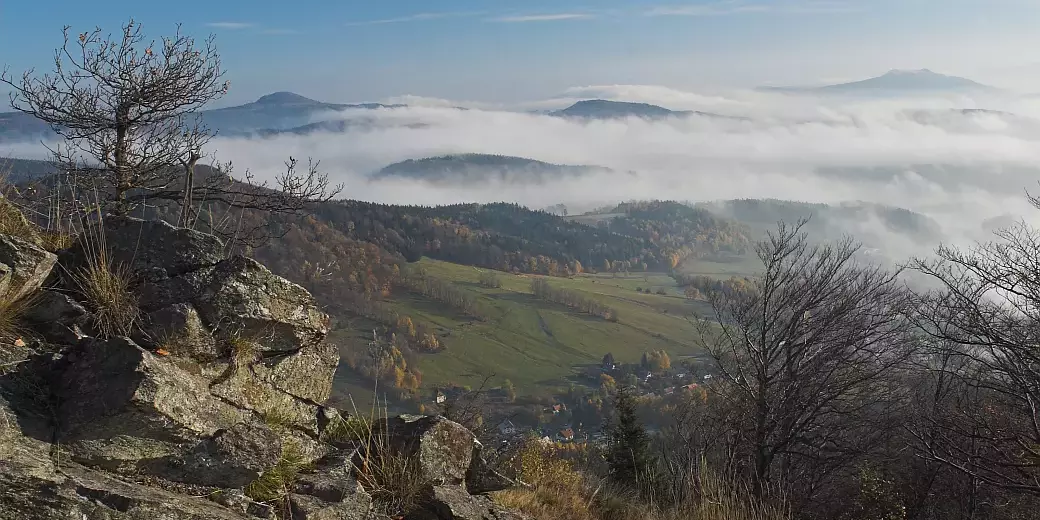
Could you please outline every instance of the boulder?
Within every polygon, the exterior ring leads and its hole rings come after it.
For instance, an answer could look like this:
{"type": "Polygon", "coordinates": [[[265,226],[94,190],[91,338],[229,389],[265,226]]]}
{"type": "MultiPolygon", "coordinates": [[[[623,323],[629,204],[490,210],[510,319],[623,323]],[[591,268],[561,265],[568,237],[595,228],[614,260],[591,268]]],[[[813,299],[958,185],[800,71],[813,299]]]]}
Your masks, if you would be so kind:
{"type": "Polygon", "coordinates": [[[209,362],[217,359],[225,353],[203,323],[198,313],[190,303],[177,303],[152,312],[146,315],[142,321],[141,343],[152,347],[165,349],[170,355],[177,357],[186,357],[201,362],[209,362]]]}
{"type": "Polygon", "coordinates": [[[6,270],[0,269],[0,286],[6,286],[5,293],[6,298],[17,299],[37,291],[51,272],[57,260],[57,256],[29,242],[10,235],[0,235],[0,264],[6,266],[6,270]]]}
{"type": "Polygon", "coordinates": [[[423,511],[418,514],[414,515],[424,520],[524,520],[524,516],[514,512],[504,510],[496,506],[489,497],[481,495],[470,495],[466,490],[459,486],[435,486],[432,491],[432,495],[428,498],[423,511]]]}
{"type": "Polygon", "coordinates": [[[242,520],[247,518],[204,498],[174,493],[163,490],[121,481],[103,473],[67,463],[58,471],[44,458],[40,458],[36,467],[17,467],[0,463],[0,504],[0,520],[73,520],[242,520]]]}
{"type": "MultiPolygon", "coordinates": [[[[340,502],[350,499],[359,494],[368,495],[356,480],[353,459],[357,454],[357,450],[339,450],[327,455],[318,461],[310,468],[299,475],[294,489],[295,493],[312,496],[327,502],[340,502]]],[[[366,500],[371,501],[370,497],[366,500]]]]}
{"type": "Polygon", "coordinates": [[[378,422],[373,429],[373,436],[386,435],[390,448],[406,456],[414,458],[423,479],[432,485],[464,485],[473,457],[476,440],[474,434],[459,424],[439,416],[424,416],[403,415],[378,422]]]}
{"type": "Polygon", "coordinates": [[[265,267],[252,259],[236,256],[218,264],[208,275],[208,280],[202,291],[194,297],[194,303],[204,321],[210,324],[220,324],[219,330],[227,336],[233,336],[260,343],[263,351],[293,352],[323,340],[329,331],[329,317],[318,309],[316,301],[304,288],[272,273],[265,267]]]}
{"type": "Polygon", "coordinates": [[[371,499],[350,500],[345,502],[330,503],[308,495],[292,494],[289,498],[291,519],[296,520],[373,520],[387,517],[374,514],[371,508],[371,499]]]}
{"type": "Polygon", "coordinates": [[[165,464],[165,468],[153,466],[151,473],[171,480],[199,485],[232,488],[241,488],[255,480],[265,471],[275,466],[281,457],[282,447],[282,438],[264,424],[256,422],[244,422],[226,430],[219,430],[213,436],[202,441],[187,454],[165,464]]]}
{"type": "Polygon", "coordinates": [[[488,465],[482,456],[481,451],[481,446],[478,442],[474,449],[471,463],[467,471],[466,478],[466,488],[470,494],[480,494],[504,490],[516,486],[516,483],[511,479],[503,475],[488,465]]]}
{"type": "Polygon", "coordinates": [[[60,404],[58,416],[62,429],[61,438],[74,459],[90,464],[116,468],[139,460],[172,456],[197,443],[201,437],[212,435],[219,429],[230,428],[250,415],[210,395],[207,381],[180,368],[170,359],[157,356],[143,349],[127,338],[114,338],[107,341],[88,338],[67,355],[68,363],[56,384],[60,404]]]}
{"type": "Polygon", "coordinates": [[[70,266],[85,265],[92,237],[100,237],[107,248],[107,254],[114,265],[127,265],[142,281],[166,279],[214,265],[224,258],[223,243],[216,236],[185,228],[178,228],[160,220],[145,220],[110,215],[105,217],[103,226],[100,232],[96,227],[87,233],[88,238],[73,246],[68,253],[68,259],[62,262],[70,266]]]}
{"type": "MultiPolygon", "coordinates": [[[[80,303],[68,295],[61,292],[50,290],[45,290],[40,292],[35,296],[31,306],[25,314],[25,319],[31,323],[48,326],[59,325],[64,325],[70,328],[74,326],[83,327],[91,318],[91,313],[80,303]]],[[[40,327],[45,331],[47,327],[40,327]]]]}
{"type": "Polygon", "coordinates": [[[140,286],[141,308],[149,312],[180,303],[191,303],[197,311],[203,322],[218,338],[226,340],[244,340],[257,344],[262,352],[289,353],[322,341],[329,332],[329,317],[318,309],[316,301],[304,288],[272,273],[265,267],[253,260],[240,256],[235,256],[210,267],[206,267],[169,279],[146,281],[140,286]]]}

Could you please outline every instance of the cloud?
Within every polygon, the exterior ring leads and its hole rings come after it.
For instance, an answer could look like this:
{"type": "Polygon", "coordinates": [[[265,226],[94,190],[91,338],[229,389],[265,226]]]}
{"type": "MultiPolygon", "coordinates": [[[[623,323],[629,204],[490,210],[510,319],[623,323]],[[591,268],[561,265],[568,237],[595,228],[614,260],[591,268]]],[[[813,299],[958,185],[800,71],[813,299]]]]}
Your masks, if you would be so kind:
{"type": "MultiPolygon", "coordinates": [[[[982,226],[984,220],[1009,215],[1039,223],[1022,190],[1036,190],[1040,172],[1040,100],[997,96],[839,99],[747,91],[692,92],[651,85],[580,86],[524,106],[561,106],[587,97],[651,103],[671,108],[744,116],[747,120],[695,116],[655,121],[636,119],[581,121],[517,111],[519,107],[414,97],[398,98],[412,106],[405,108],[343,111],[316,115],[315,120],[341,119],[353,123],[346,131],[247,139],[218,136],[211,144],[222,160],[230,160],[263,180],[276,178],[287,156],[317,158],[335,183],[344,182],[346,197],[387,203],[410,204],[509,201],[539,208],[558,203],[567,204],[572,213],[624,200],[653,198],[698,201],[739,198],[772,198],[827,203],[858,200],[907,208],[927,216],[940,224],[943,239],[955,244],[988,236],[982,226]],[[433,183],[410,179],[372,179],[368,175],[401,160],[457,153],[485,153],[524,157],[560,164],[604,166],[615,171],[584,177],[563,177],[547,182],[459,182],[433,183]],[[456,110],[457,105],[480,109],[456,110]]],[[[893,234],[884,243],[890,255],[926,253],[933,245],[893,234]]],[[[842,224],[859,237],[887,236],[885,220],[872,218],[842,224]]],[[[0,155],[25,156],[26,149],[0,146],[0,155]]],[[[44,150],[36,143],[25,146],[44,150]]]]}
{"type": "Polygon", "coordinates": [[[205,24],[210,27],[222,29],[233,30],[239,30],[251,28],[255,27],[255,23],[244,22],[223,21],[219,22],[213,22],[205,24]]]}
{"type": "Polygon", "coordinates": [[[360,26],[390,24],[415,22],[451,18],[467,17],[480,15],[483,12],[426,12],[401,17],[382,19],[347,22],[345,26],[360,26]]]}
{"type": "Polygon", "coordinates": [[[801,0],[771,3],[740,0],[722,0],[713,2],[689,5],[675,5],[654,7],[644,13],[649,16],[715,16],[765,13],[820,14],[843,13],[858,11],[859,7],[844,1],[830,0],[801,0]]]}
{"type": "Polygon", "coordinates": [[[496,22],[513,23],[556,21],[586,19],[590,19],[596,16],[588,13],[558,13],[556,14],[520,15],[510,16],[505,16],[488,19],[490,21],[496,22]]]}

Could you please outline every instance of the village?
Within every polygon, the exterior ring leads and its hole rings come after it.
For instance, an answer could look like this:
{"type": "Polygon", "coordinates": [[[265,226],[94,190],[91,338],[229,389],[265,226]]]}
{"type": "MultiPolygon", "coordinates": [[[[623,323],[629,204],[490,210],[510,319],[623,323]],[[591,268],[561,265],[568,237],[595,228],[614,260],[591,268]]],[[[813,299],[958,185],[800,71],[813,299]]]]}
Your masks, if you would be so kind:
{"type": "Polygon", "coordinates": [[[583,367],[575,373],[574,380],[567,391],[550,397],[518,399],[511,384],[493,388],[475,389],[466,386],[454,385],[435,389],[430,407],[448,414],[467,414],[479,417],[478,424],[471,425],[483,430],[485,438],[494,442],[509,443],[523,439],[536,439],[547,445],[602,445],[606,442],[604,404],[620,384],[635,398],[648,430],[652,433],[658,431],[663,421],[657,420],[661,409],[685,395],[700,390],[714,375],[695,359],[685,360],[674,368],[666,351],[645,352],[639,363],[618,363],[609,352],[599,364],[583,367]]]}

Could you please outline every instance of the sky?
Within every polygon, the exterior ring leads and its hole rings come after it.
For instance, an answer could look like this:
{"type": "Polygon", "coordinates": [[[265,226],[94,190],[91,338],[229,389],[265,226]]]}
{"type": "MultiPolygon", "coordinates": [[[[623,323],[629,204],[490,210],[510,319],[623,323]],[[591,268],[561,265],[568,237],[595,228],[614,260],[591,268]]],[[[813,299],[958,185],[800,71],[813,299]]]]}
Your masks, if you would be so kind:
{"type": "Polygon", "coordinates": [[[369,101],[408,95],[493,102],[512,102],[549,97],[572,87],[620,84],[650,84],[690,90],[789,84],[830,83],[873,76],[895,68],[927,68],[1025,92],[1040,92],[1040,31],[1040,2],[1031,0],[569,0],[510,2],[482,0],[347,0],[343,1],[181,0],[172,3],[110,0],[104,2],[0,0],[0,62],[14,71],[47,66],[66,23],[76,32],[98,26],[112,31],[132,15],[151,36],[168,35],[179,22],[186,33],[201,37],[214,34],[233,88],[222,104],[244,103],[269,92],[286,90],[333,102],[369,101]]]}

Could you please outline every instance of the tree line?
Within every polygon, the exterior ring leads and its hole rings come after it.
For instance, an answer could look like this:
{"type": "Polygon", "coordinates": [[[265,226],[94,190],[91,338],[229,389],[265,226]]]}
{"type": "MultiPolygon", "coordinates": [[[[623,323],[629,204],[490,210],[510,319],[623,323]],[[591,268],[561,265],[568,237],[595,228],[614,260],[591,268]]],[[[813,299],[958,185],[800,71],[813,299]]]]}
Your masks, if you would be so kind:
{"type": "Polygon", "coordinates": [[[718,285],[706,287],[705,295],[716,315],[698,322],[698,342],[711,355],[719,375],[706,383],[706,393],[678,404],[660,439],[669,455],[662,482],[694,483],[704,463],[723,474],[739,476],[760,500],[789,507],[797,518],[859,519],[1030,518],[1040,502],[1040,416],[1035,405],[1040,395],[1040,280],[1040,233],[1022,224],[998,234],[997,240],[963,251],[943,246],[934,258],[914,260],[907,268],[932,279],[938,288],[928,291],[911,290],[899,278],[900,273],[855,260],[859,245],[848,239],[831,244],[810,245],[801,224],[783,225],[755,248],[764,270],[745,290],[734,291],[718,285]]]}
{"type": "Polygon", "coordinates": [[[593,299],[583,296],[580,292],[554,287],[545,278],[539,278],[532,281],[531,286],[531,291],[537,298],[547,301],[564,305],[573,309],[614,322],[618,321],[618,314],[616,310],[593,299]]]}

